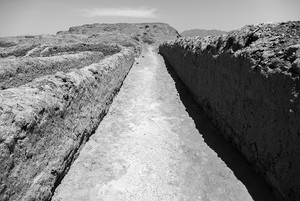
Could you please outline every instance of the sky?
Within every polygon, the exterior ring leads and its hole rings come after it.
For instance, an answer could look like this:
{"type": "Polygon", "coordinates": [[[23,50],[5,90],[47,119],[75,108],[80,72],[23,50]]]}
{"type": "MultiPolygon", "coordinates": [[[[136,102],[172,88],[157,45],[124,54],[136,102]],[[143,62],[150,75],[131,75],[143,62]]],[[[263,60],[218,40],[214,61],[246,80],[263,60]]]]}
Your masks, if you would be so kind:
{"type": "Polygon", "coordinates": [[[180,32],[185,30],[198,28],[203,29],[218,29],[226,31],[237,29],[248,24],[255,24],[265,22],[276,22],[292,20],[300,20],[300,0],[129,0],[29,0],[0,0],[0,36],[34,35],[43,34],[54,34],[58,31],[65,30],[72,26],[96,23],[113,23],[126,22],[130,23],[149,22],[164,22],[169,24],[180,32]]]}

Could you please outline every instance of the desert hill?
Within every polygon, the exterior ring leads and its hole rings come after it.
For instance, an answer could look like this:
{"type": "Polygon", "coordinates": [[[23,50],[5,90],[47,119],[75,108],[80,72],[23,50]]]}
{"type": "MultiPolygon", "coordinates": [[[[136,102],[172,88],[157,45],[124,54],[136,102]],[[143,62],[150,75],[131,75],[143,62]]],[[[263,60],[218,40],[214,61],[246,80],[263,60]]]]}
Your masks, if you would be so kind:
{"type": "Polygon", "coordinates": [[[60,31],[57,33],[58,35],[65,34],[80,34],[91,35],[96,38],[98,34],[101,36],[108,33],[111,34],[123,34],[130,37],[143,42],[151,44],[157,42],[162,42],[166,40],[172,39],[176,39],[179,35],[177,31],[173,28],[167,24],[163,23],[139,23],[131,24],[127,23],[109,24],[102,24],[97,23],[93,24],[89,24],[81,26],[76,26],[72,27],[67,31],[60,31]]]}

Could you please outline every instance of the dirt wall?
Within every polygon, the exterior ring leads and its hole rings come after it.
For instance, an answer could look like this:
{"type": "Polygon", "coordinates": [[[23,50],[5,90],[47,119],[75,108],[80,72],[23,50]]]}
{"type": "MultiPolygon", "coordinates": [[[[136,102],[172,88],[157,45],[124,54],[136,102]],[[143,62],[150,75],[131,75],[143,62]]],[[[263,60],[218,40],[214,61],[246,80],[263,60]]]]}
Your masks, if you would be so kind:
{"type": "Polygon", "coordinates": [[[59,71],[66,72],[72,69],[79,69],[97,62],[101,61],[104,57],[103,52],[80,52],[80,53],[64,55],[59,56],[43,57],[27,57],[4,59],[0,59],[0,90],[9,88],[14,87],[18,87],[25,84],[30,82],[36,78],[46,75],[54,74],[59,71]]]}
{"type": "Polygon", "coordinates": [[[49,200],[53,192],[75,158],[82,146],[93,133],[106,113],[114,96],[118,91],[125,77],[129,71],[134,61],[135,52],[130,49],[123,49],[118,53],[107,57],[99,62],[83,68],[71,70],[67,73],[59,72],[53,75],[44,76],[17,88],[11,88],[0,91],[0,173],[0,200],[49,200]]]}
{"type": "Polygon", "coordinates": [[[300,62],[300,21],[274,24],[263,24],[252,26],[247,26],[238,31],[234,31],[226,35],[215,37],[197,38],[182,38],[162,44],[159,49],[160,52],[174,69],[183,82],[193,94],[197,102],[201,105],[212,120],[221,130],[226,138],[234,144],[266,179],[277,192],[279,199],[290,200],[300,200],[300,103],[299,99],[300,85],[299,76],[300,62]]]}

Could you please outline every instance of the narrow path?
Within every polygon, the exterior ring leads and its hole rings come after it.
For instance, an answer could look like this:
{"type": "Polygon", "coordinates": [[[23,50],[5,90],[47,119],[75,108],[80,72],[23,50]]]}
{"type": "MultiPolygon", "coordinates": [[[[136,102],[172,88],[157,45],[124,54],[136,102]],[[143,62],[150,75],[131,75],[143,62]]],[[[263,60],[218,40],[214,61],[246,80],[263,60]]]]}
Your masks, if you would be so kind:
{"type": "MultiPolygon", "coordinates": [[[[87,143],[54,194],[53,201],[65,201],[69,200],[76,201],[96,200],[103,201],[165,201],[224,200],[244,201],[253,200],[255,193],[251,195],[243,183],[239,180],[228,166],[206,142],[203,136],[182,100],[174,80],[168,71],[162,57],[150,48],[141,55],[128,75],[119,93],[115,98],[109,112],[103,120],[96,132],[87,143]]],[[[215,133],[219,135],[216,130],[205,118],[202,113],[199,122],[205,126],[205,136],[215,133]]],[[[268,194],[264,194],[261,200],[271,200],[268,194]]],[[[190,106],[201,112],[195,103],[190,106]]]]}

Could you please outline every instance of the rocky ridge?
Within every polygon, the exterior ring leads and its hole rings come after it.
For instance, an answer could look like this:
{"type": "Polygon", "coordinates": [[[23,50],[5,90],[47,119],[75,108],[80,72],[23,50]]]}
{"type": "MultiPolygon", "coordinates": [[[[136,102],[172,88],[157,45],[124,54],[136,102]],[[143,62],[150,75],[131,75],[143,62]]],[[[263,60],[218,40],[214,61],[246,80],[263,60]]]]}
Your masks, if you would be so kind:
{"type": "Polygon", "coordinates": [[[183,37],[193,37],[197,36],[201,37],[212,36],[216,36],[224,34],[228,33],[227,32],[219,30],[214,29],[210,30],[200,29],[193,29],[189,30],[186,30],[179,34],[183,37]]]}
{"type": "Polygon", "coordinates": [[[162,44],[159,49],[161,53],[175,70],[183,82],[193,94],[197,102],[201,105],[212,120],[220,129],[227,139],[231,141],[246,157],[265,178],[277,193],[279,199],[288,200],[300,200],[300,177],[299,173],[300,163],[300,154],[299,150],[300,140],[299,136],[300,130],[300,102],[299,98],[300,86],[300,21],[291,21],[281,23],[250,25],[221,36],[200,38],[196,37],[181,38],[162,44]]]}

